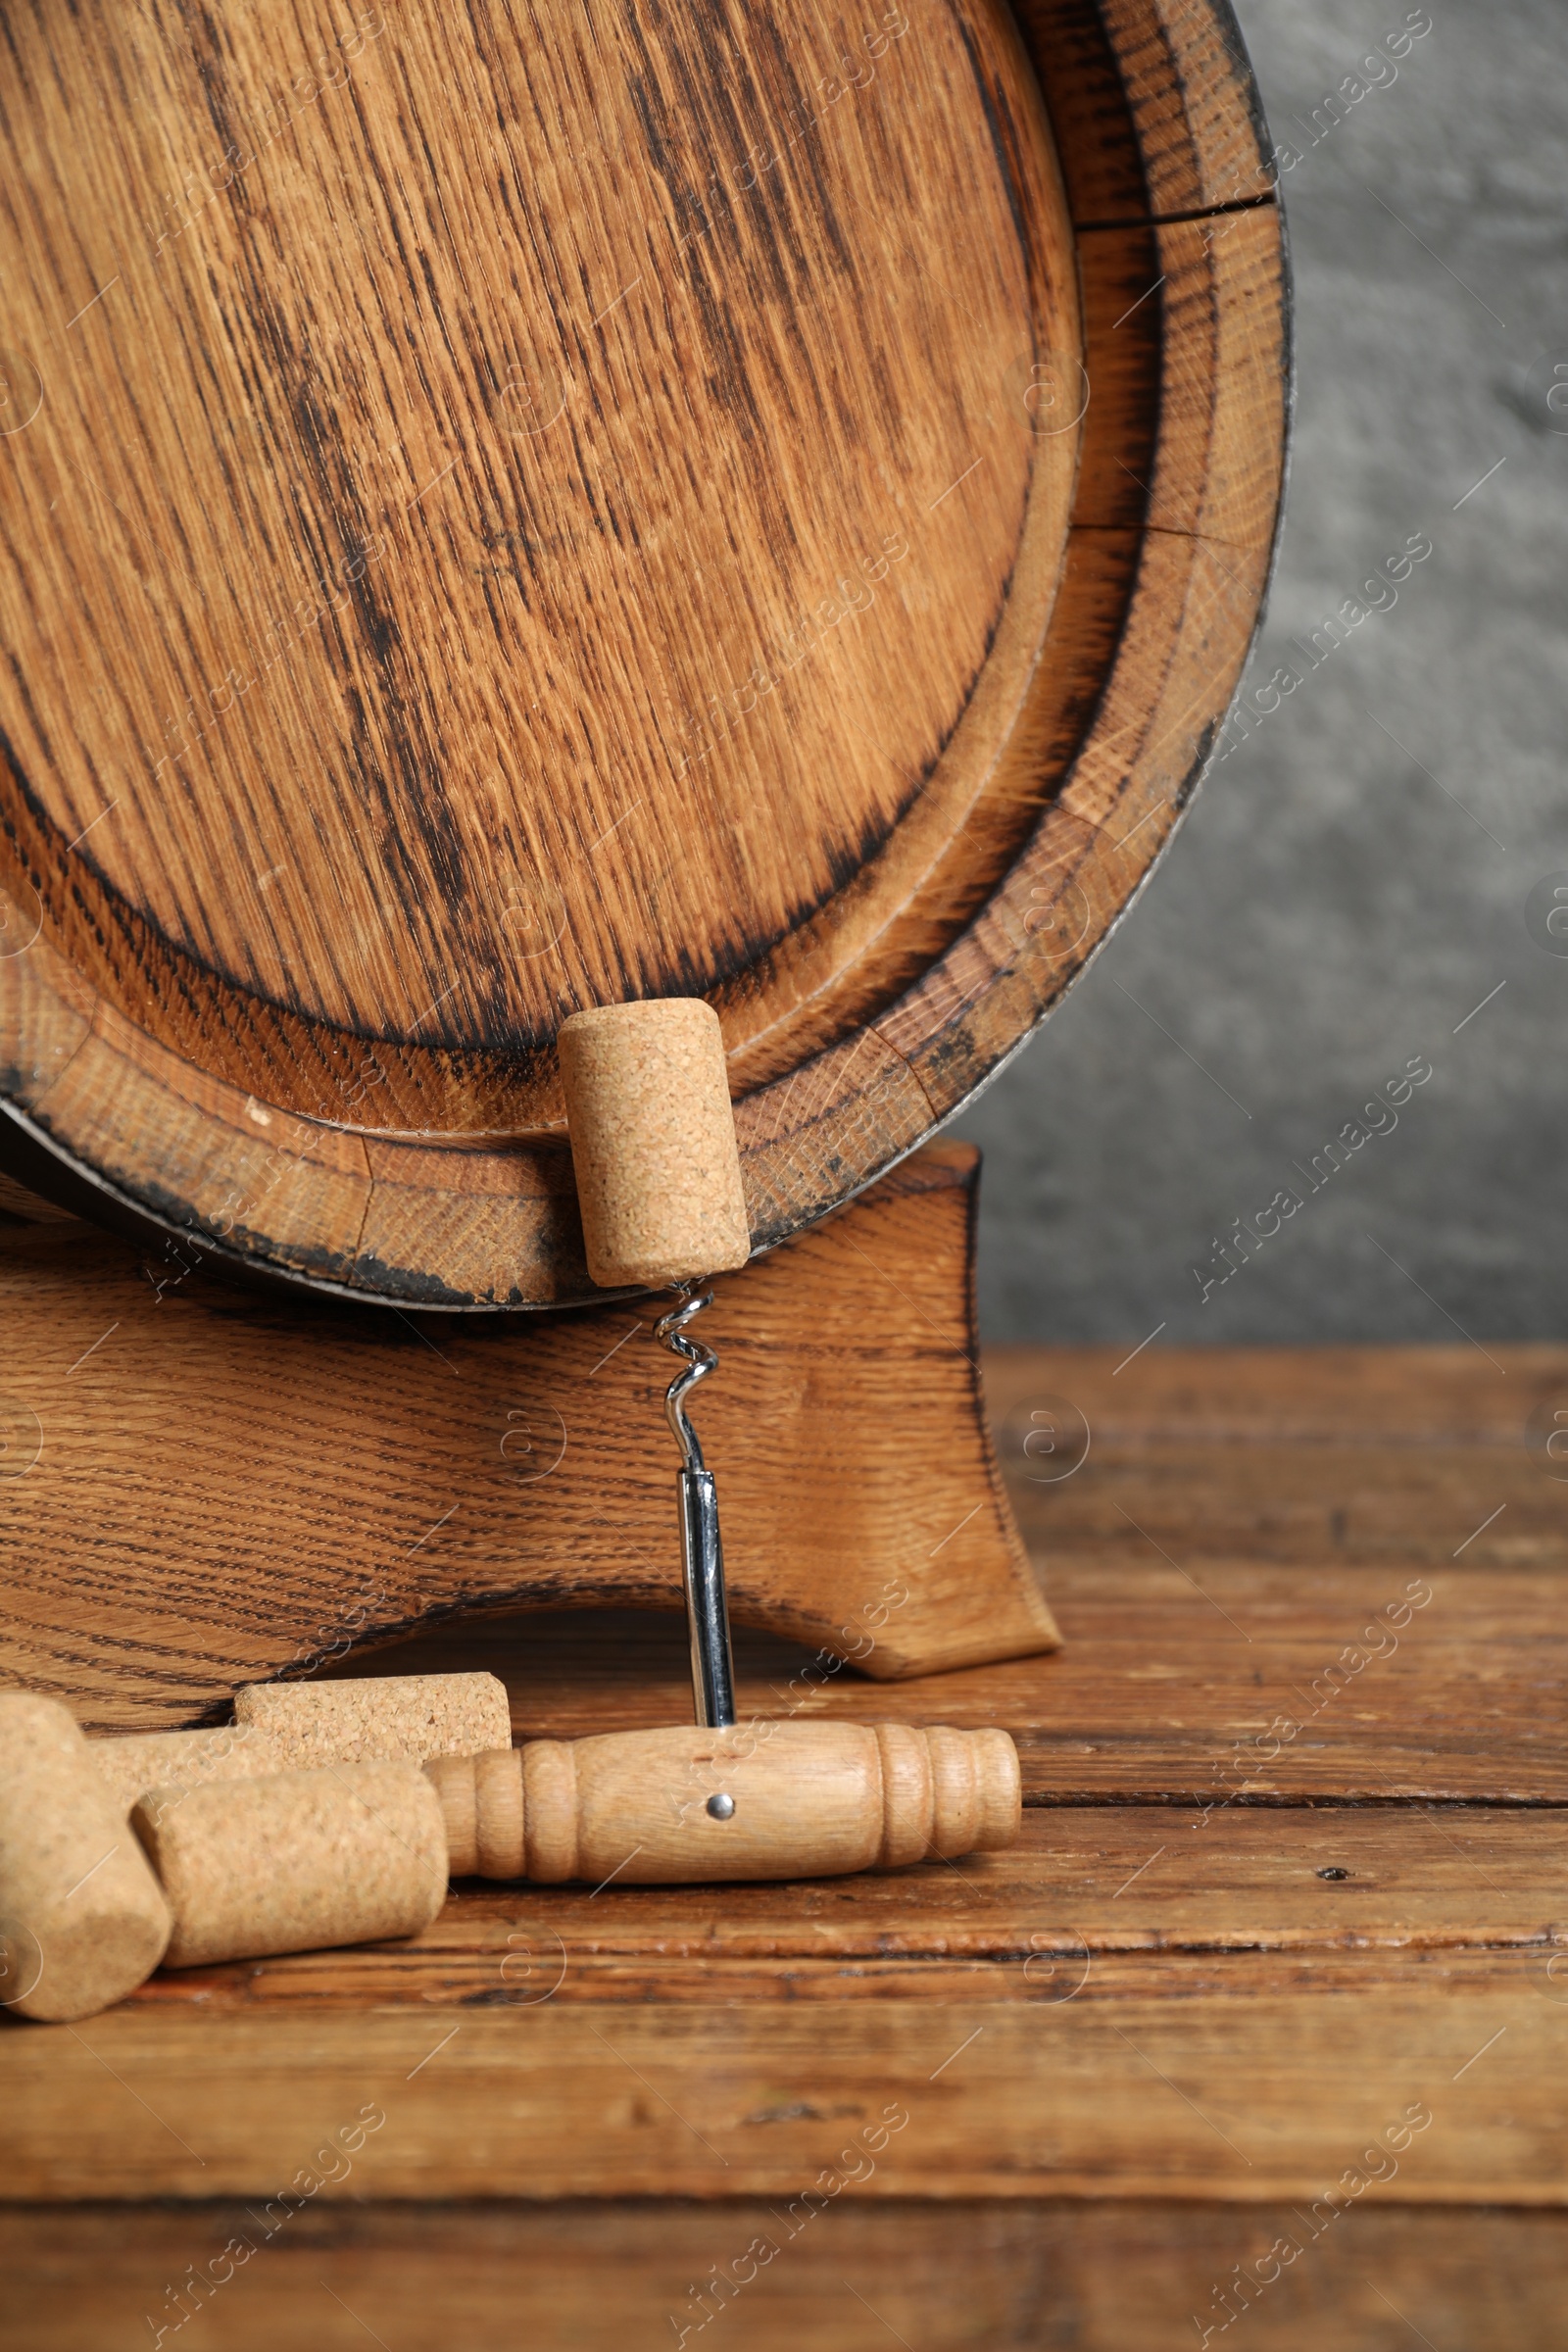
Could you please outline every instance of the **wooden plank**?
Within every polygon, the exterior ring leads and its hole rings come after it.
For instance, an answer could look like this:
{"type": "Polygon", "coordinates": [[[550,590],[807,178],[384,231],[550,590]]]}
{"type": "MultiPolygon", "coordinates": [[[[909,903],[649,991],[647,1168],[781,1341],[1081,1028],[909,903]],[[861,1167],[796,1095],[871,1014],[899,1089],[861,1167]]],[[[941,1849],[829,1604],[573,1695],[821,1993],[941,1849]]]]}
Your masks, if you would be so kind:
{"type": "MultiPolygon", "coordinates": [[[[743,1642],[742,1709],[1006,1723],[1021,1738],[1034,1803],[1016,1851],[879,1878],[727,1889],[464,1887],[416,1944],[161,1976],[123,2007],[77,2030],[11,2025],[0,2034],[14,2198],[270,2196],[326,2133],[375,2100],[388,2117],[335,2193],[360,2198],[638,2196],[792,2199],[893,2101],[909,2113],[856,2194],[865,2198],[1315,2200],[1418,2103],[1434,2118],[1351,2203],[1568,2204],[1568,1908],[1560,1760],[1560,1555],[1510,1569],[1474,1544],[1431,1573],[1379,1547],[1349,1558],[1164,1560],[1135,1526],[1050,1565],[1069,1641],[1062,1657],[937,1676],[899,1689],[795,1682],[801,1654],[756,1634],[743,1642]],[[1277,1697],[1312,1681],[1380,1606],[1397,1645],[1335,1682],[1274,1757],[1257,1745],[1277,1697]],[[1388,1607],[1412,1581],[1431,1594],[1398,1622],[1388,1607]],[[1437,1802],[1452,1783],[1481,1802],[1437,1802]]],[[[1376,1484],[1455,1462],[1476,1502],[1510,1431],[1522,1472],[1551,1486],[1517,1443],[1518,1400],[1555,1392],[1563,1351],[1501,1350],[1499,1373],[1465,1351],[1291,1358],[1148,1352],[1148,1360],[1039,1351],[996,1363],[1004,1450],[1020,1487],[1044,1458],[1015,1441],[1078,1399],[1092,1428],[1089,1457],[1052,1492],[1096,1528],[1154,1456],[1170,1512],[1200,1524],[1256,1461],[1376,1484]]],[[[426,1635],[397,1664],[493,1663],[507,1674],[523,1733],[679,1719],[687,1695],[677,1624],[583,1613],[426,1635]]]]}
{"type": "MultiPolygon", "coordinates": [[[[879,1687],[850,1672],[808,1674],[805,1653],[748,1637],[738,1644],[738,1701],[743,1719],[781,1713],[1004,1726],[1020,1744],[1027,1804],[1134,1800],[1195,1804],[1409,1800],[1568,1804],[1568,1767],[1558,1730],[1568,1690],[1568,1640],[1557,1574],[1449,1563],[1445,1571],[1388,1557],[1347,1568],[1312,1557],[1278,1566],[1164,1548],[1130,1529],[1113,1544],[1044,1556],[1044,1585],[1064,1641],[1059,1654],[879,1687]]],[[[518,1736],[565,1737],[677,1720],[685,1710],[685,1661],[679,1627],[656,1620],[582,1613],[431,1635],[396,1654],[399,1666],[435,1671],[483,1659],[508,1679],[518,1736]]]]}
{"type": "Polygon", "coordinates": [[[1101,0],[1101,10],[1134,116],[1152,213],[1162,217],[1265,200],[1273,186],[1261,103],[1250,74],[1241,34],[1227,0],[1101,0]]]}
{"type": "Polygon", "coordinates": [[[1044,89],[1063,157],[1069,201],[1075,222],[1081,226],[1202,212],[1264,200],[1274,186],[1264,126],[1235,17],[1222,0],[1018,0],[1018,13],[1040,61],[1044,89]],[[1137,128],[1132,142],[1116,134],[1129,109],[1137,128]]]}
{"type": "MultiPolygon", "coordinates": [[[[345,2352],[374,2335],[401,2352],[450,2352],[455,2294],[461,2294],[464,2352],[514,2352],[519,2310],[527,2312],[529,2352],[566,2352],[634,2340],[699,2343],[704,2323],[724,2316],[751,2352],[867,2352],[880,2327],[926,2352],[1039,2352],[1066,2341],[1078,2352],[1191,2352],[1193,2312],[1212,2313],[1214,2283],[1267,2251],[1292,2227],[1291,2207],[1262,2207],[1245,2217],[1171,2206],[877,2207],[844,2197],[770,2253],[783,2231],[769,2205],[743,2201],[715,2214],[680,2208],[309,2207],[204,2303],[189,2272],[227,2274],[223,2247],[254,2225],[243,2205],[207,2204],[177,2213],[102,2206],[0,2215],[0,2251],[13,2291],[0,2327],[2,2352],[90,2352],[145,2334],[148,2321],[190,2312],[177,2340],[191,2352],[273,2352],[284,2342],[345,2352]]],[[[1358,2208],[1252,2303],[1246,2341],[1263,2352],[1321,2352],[1327,2329],[1338,2352],[1391,2352],[1395,2309],[1434,2342],[1492,2352],[1559,2346],[1564,2223],[1557,2215],[1491,2210],[1444,2214],[1358,2208]]]]}
{"type": "Polygon", "coordinates": [[[1568,1347],[1536,1343],[1476,1347],[1148,1348],[1129,1358],[1124,1348],[992,1347],[987,1352],[988,1381],[998,1414],[1004,1417],[1040,1386],[1062,1388],[1111,1442],[1317,1446],[1332,1442],[1362,1448],[1445,1451],[1481,1443],[1514,1447],[1541,1402],[1568,1389],[1568,1347]]]}
{"type": "Polygon", "coordinates": [[[1075,224],[1145,220],[1150,210],[1149,187],[1136,134],[1132,129],[1128,97],[1102,10],[1094,0],[1017,0],[1016,11],[1035,56],[1061,161],[1068,202],[1075,224]]]}
{"type": "Polygon", "coordinates": [[[1469,1350],[1150,1351],[1115,1376],[1116,1351],[991,1351],[987,1379],[1016,1506],[1036,1544],[1061,1562],[1153,1563],[1156,1544],[1176,1562],[1247,1564],[1251,1571],[1310,1567],[1332,1579],[1348,1570],[1374,1572],[1396,1587],[1400,1568],[1425,1575],[1551,1578],[1568,1566],[1560,1463],[1549,1455],[1559,1408],[1568,1413],[1568,1351],[1547,1347],[1496,1348],[1486,1361],[1469,1350]],[[1056,1478],[1057,1462],[1027,1462],[1019,1451],[1037,1411],[1070,1431],[1084,1465],[1056,1478]]]}
{"type": "Polygon", "coordinates": [[[970,1962],[960,1980],[996,2001],[1074,1996],[1112,1955],[1156,1951],[1393,1952],[1528,1947],[1539,1961],[1542,1997],[1554,1997],[1568,1927],[1562,1880],[1568,1826],[1553,1818],[1458,1808],[1219,1810],[1206,1817],[1171,1806],[1035,1810],[1013,1852],[839,1881],[710,1888],[462,1887],[424,1936],[385,1949],[297,1955],[161,1976],[136,1996],[136,2006],[205,2018],[227,2012],[459,2007],[639,1997],[666,2002],[950,1996],[956,1973],[929,1964],[970,1962]]]}
{"type": "Polygon", "coordinates": [[[1289,1955],[1135,1955],[1104,1959],[1073,1998],[1053,1978],[999,1999],[983,1964],[928,1964],[920,1990],[881,1987],[875,1999],[516,2000],[497,1954],[496,1998],[466,2006],[214,2013],[131,2003],[77,2028],[15,2027],[0,2038],[8,2120],[7,2200],[270,2194],[368,2105],[387,2116],[333,2192],[361,2197],[599,2196],[794,2197],[884,2113],[908,2118],[877,2152],[867,2194],[938,2198],[1114,2195],[1248,2201],[1315,2197],[1418,2103],[1435,2119],[1368,2195],[1434,2202],[1560,2204],[1568,2199],[1568,2003],[1552,1997],[1540,1953],[1289,1955]]]}
{"type": "Polygon", "coordinates": [[[930,2352],[1194,2352],[1193,2315],[1217,2320],[1215,2285],[1230,2281],[1235,2311],[1248,2301],[1246,2345],[1265,2352],[1395,2352],[1400,2320],[1435,2345],[1483,2352],[1552,2352],[1564,2342],[1560,2283],[1568,2247],[1568,2218],[1552,2212],[1354,2207],[1265,2286],[1236,2293],[1236,2269],[1270,2276],[1269,2248],[1303,2227],[1291,2205],[1261,2205],[1245,2213],[1173,2204],[874,2205],[851,2188],[788,2237],[771,2204],[740,2199],[720,2210],[675,2205],[305,2205],[233,2271],[223,2249],[261,2236],[245,2204],[206,2202],[179,2209],[104,2205],[0,2210],[0,2259],[8,2280],[0,2352],[95,2352],[152,2338],[147,2323],[178,2320],[181,2352],[276,2352],[279,2344],[309,2344],[314,2352],[361,2352],[370,2336],[401,2352],[451,2352],[459,2305],[464,2352],[514,2352],[524,2312],[529,2352],[573,2352],[633,2342],[701,2345],[710,2323],[753,2352],[863,2352],[893,2337],[930,2352]]]}
{"type": "MultiPolygon", "coordinates": [[[[1215,696],[1228,699],[1250,648],[1269,565],[1276,512],[1273,494],[1286,432],[1284,260],[1277,207],[1265,204],[1209,223],[1187,221],[1160,227],[1152,258],[1141,231],[1108,231],[1085,288],[1092,388],[1103,368],[1110,414],[1135,413],[1145,361],[1141,311],[1161,304],[1159,429],[1151,467],[1136,458],[1130,469],[1151,522],[1114,664],[1058,795],[1003,883],[956,941],[876,1022],[877,1034],[906,1057],[939,1116],[946,1116],[1067,988],[1167,838],[1213,744],[1215,696]],[[1127,298],[1118,317],[1108,296],[1119,280],[1127,298]]],[[[1088,434],[1084,532],[1116,525],[1131,512],[1113,441],[1088,434]]],[[[1049,681],[1053,657],[1049,635],[1040,677],[1049,681]]],[[[1052,626],[1071,629],[1071,616],[1059,612],[1052,626]]]]}
{"type": "MultiPolygon", "coordinates": [[[[905,1997],[948,1997],[955,1983],[999,2002],[1076,1995],[1111,1956],[1145,1952],[1405,1953],[1522,1948],[1535,1954],[1544,1998],[1555,1986],[1554,1956],[1568,1941],[1568,1821],[1473,1809],[1236,1808],[1205,1817],[1175,1807],[1113,1806],[1032,1811],[1015,1850],[886,1875],[722,1887],[579,1887],[464,1885],[429,1930],[412,1943],[166,1973],[135,1996],[136,2006],[199,2017],[271,2009],[287,2012],[504,2005],[504,1993],[574,2003],[631,1996],[677,2003],[905,1997]]],[[[1568,2000],[1568,1949],[1558,1969],[1568,2000]]]]}
{"type": "Polygon", "coordinates": [[[1090,393],[1072,514],[1075,535],[1117,528],[1142,530],[1148,518],[1160,423],[1158,391],[1167,319],[1157,234],[1151,224],[1083,234],[1078,247],[1090,393]]]}

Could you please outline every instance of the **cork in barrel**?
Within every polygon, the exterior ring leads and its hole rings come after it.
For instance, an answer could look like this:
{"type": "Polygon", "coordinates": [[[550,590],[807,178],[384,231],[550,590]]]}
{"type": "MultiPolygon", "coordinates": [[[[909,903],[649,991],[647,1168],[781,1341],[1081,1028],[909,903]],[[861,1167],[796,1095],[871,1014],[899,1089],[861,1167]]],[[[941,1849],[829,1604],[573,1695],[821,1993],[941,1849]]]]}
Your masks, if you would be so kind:
{"type": "Polygon", "coordinates": [[[699,1278],[746,1264],[750,1238],[720,1024],[710,1005],[699,999],[665,998],[588,1009],[570,1016],[559,1032],[558,1045],[589,1274],[600,1287],[655,1286],[699,1278]]]}

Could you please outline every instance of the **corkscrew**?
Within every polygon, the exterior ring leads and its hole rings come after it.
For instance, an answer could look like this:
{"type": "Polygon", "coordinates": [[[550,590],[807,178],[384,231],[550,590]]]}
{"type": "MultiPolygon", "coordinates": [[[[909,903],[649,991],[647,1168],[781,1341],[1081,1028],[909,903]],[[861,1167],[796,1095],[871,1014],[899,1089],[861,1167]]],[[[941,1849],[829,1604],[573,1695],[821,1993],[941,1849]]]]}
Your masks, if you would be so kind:
{"type": "Polygon", "coordinates": [[[686,1405],[695,1388],[717,1368],[718,1356],[690,1328],[712,1301],[711,1276],[743,1268],[750,1254],[750,1232],[720,1022],[701,1000],[663,999],[580,1010],[562,1025],[558,1046],[588,1273],[605,1290],[670,1291],[676,1301],[655,1323],[654,1339],[681,1361],[664,1395],[665,1416],[682,1457],[676,1480],[696,1728],[607,1734],[573,1743],[540,1741],[495,1759],[448,1759],[449,1835],[481,1871],[545,1880],[612,1875],[620,1883],[762,1878],[906,1866],[932,1852],[949,1858],[1012,1842],[1021,1817],[1018,1757],[1005,1733],[777,1721],[736,1740],[733,1668],[715,1486],[686,1405]],[[600,1870],[605,1838],[619,1848],[600,1870]]]}
{"type": "Polygon", "coordinates": [[[684,1588],[690,1644],[694,1702],[697,1724],[711,1729],[730,1729],[734,1724],[733,1667],[715,1483],[704,1460],[700,1439],[686,1412],[685,1401],[696,1386],[718,1367],[714,1349],[689,1336],[688,1325],[713,1301],[710,1289],[694,1296],[697,1286],[683,1281],[669,1286],[681,1301],[656,1323],[654,1338],[685,1361],[665,1393],[665,1415],[683,1456],[677,1476],[684,1588]]]}

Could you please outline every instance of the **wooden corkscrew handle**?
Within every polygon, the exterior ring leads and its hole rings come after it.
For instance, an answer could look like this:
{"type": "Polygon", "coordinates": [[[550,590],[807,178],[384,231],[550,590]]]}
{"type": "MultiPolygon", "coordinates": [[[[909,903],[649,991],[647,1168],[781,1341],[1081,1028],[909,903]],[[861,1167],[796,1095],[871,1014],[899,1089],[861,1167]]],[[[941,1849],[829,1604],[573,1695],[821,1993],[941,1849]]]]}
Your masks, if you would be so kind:
{"type": "Polygon", "coordinates": [[[450,1875],[555,1883],[614,1877],[617,1884],[787,1879],[893,1868],[1009,1845],[1019,1833],[1021,1798],[1018,1757],[1011,1739],[1002,1731],[760,1721],[738,1730],[660,1729],[435,1759],[425,1766],[446,1816],[450,1875]]]}

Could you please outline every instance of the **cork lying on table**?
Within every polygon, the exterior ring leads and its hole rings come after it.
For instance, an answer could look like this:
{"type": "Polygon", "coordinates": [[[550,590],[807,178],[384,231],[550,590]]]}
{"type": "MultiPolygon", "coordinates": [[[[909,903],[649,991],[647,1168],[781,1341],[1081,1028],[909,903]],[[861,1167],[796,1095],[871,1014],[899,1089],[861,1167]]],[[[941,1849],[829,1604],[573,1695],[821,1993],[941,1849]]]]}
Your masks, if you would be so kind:
{"type": "Polygon", "coordinates": [[[668,998],[589,1009],[571,1015],[559,1032],[558,1047],[589,1274],[597,1285],[612,1288],[691,1280],[747,1263],[750,1236],[720,1026],[714,1010],[703,1000],[668,998]]]}
{"type": "Polygon", "coordinates": [[[165,1964],[174,1968],[408,1936],[430,1925],[445,1899],[449,1860],[441,1807],[419,1765],[404,1761],[342,1765],[244,1782],[216,1783],[188,1792],[153,1789],[138,1801],[130,1820],[158,1869],[175,1922],[165,1964]]]}
{"type": "Polygon", "coordinates": [[[156,1787],[191,1788],[215,1780],[255,1778],[284,1769],[287,1762],[268,1734],[251,1724],[217,1729],[123,1736],[91,1740],[88,1748],[94,1764],[122,1807],[128,1810],[142,1793],[156,1787]]]}
{"type": "Polygon", "coordinates": [[[242,1687],[235,1701],[236,1726],[263,1734],[275,1751],[274,1769],[306,1769],[337,1763],[407,1759],[417,1763],[436,1755],[468,1754],[511,1745],[510,1704],[505,1687],[495,1675],[478,1672],[313,1683],[274,1683],[242,1687]]]}
{"type": "Polygon", "coordinates": [[[122,1811],[93,1761],[90,1745],[66,1708],[47,1697],[11,1691],[0,1695],[0,2000],[31,2019],[70,2022],[89,2017],[134,1990],[156,1968],[171,1935],[171,1911],[122,1811]]]}

